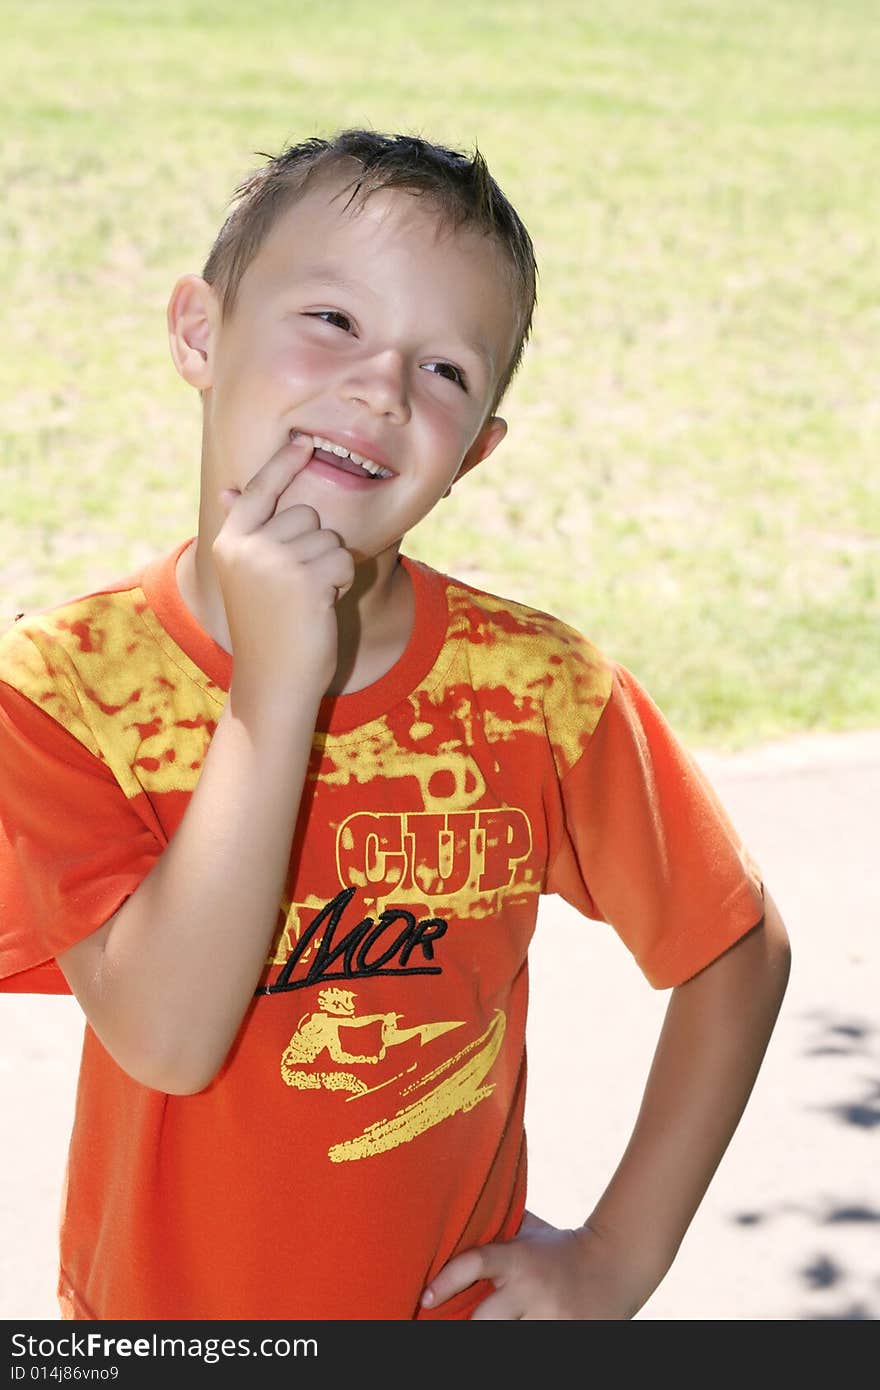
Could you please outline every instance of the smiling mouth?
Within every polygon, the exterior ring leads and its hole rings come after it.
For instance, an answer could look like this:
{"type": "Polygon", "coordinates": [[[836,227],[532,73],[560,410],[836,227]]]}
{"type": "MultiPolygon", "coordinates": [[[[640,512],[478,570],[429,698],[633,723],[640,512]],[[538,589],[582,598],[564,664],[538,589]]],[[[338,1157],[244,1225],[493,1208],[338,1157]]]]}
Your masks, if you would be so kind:
{"type": "Polygon", "coordinates": [[[392,477],[392,471],[357,453],[349,450],[344,446],[314,434],[314,458],[328,465],[350,474],[379,481],[392,477]]]}

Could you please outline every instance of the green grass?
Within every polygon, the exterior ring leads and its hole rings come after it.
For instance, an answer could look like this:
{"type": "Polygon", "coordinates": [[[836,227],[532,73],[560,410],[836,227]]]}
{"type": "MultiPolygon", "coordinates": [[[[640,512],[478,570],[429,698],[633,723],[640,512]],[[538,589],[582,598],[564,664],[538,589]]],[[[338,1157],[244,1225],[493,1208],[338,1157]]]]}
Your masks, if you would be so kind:
{"type": "Polygon", "coordinates": [[[197,400],[172,369],[165,333],[165,302],[178,273],[200,268],[236,183],[262,152],[352,123],[413,132],[469,149],[477,142],[535,237],[541,273],[534,337],[505,406],[510,438],[408,537],[407,551],[461,577],[560,614],[637,673],[687,740],[727,748],[802,730],[855,728],[880,724],[878,429],[880,422],[880,264],[877,259],[880,14],[874,1],[605,0],[511,0],[435,5],[273,1],[264,4],[34,0],[0,4],[0,116],[3,121],[0,286],[6,311],[5,351],[0,362],[0,618],[60,600],[128,570],[196,528],[199,441],[197,400]]]}

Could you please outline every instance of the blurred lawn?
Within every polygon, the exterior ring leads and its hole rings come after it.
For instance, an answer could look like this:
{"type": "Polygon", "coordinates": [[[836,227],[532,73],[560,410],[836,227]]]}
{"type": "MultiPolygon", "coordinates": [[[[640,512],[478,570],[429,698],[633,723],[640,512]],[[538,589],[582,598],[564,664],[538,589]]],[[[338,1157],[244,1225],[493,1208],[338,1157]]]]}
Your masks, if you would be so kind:
{"type": "Polygon", "coordinates": [[[0,99],[3,105],[2,293],[7,314],[0,377],[0,624],[22,609],[54,603],[128,570],[196,529],[199,437],[197,399],[176,376],[167,351],[164,310],[175,277],[201,266],[239,177],[285,143],[353,124],[408,131],[467,149],[477,143],[534,235],[542,273],[535,334],[505,409],[512,431],[502,448],[407,539],[406,551],[473,582],[551,610],[575,624],[640,676],[685,738],[702,746],[735,746],[798,730],[880,724],[878,429],[880,422],[879,89],[880,11],[875,0],[613,0],[503,0],[419,6],[396,0],[220,2],[5,0],[0,5],[0,99]]]}

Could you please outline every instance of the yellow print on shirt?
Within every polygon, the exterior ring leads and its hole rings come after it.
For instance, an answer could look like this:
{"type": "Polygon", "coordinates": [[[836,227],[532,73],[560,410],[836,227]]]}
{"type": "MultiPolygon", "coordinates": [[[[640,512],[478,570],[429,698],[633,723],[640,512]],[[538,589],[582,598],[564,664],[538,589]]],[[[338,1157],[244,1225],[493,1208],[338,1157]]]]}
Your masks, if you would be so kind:
{"type": "Polygon", "coordinates": [[[401,1028],[402,1015],[393,1013],[357,1015],[355,992],[332,987],[318,992],[318,1009],[302,1018],[282,1057],[281,1074],[285,1083],[299,1089],[321,1089],[349,1092],[349,1101],[389,1087],[389,1097],[401,1102],[390,1116],[371,1123],[360,1133],[331,1146],[327,1154],[334,1163],[368,1157],[392,1149],[459,1112],[470,1110],[493,1092],[495,1083],[483,1084],[499,1052],[506,1027],[505,1015],[498,1009],[485,1032],[419,1077],[416,1062],[372,1088],[345,1068],[351,1065],[376,1064],[385,1059],[389,1048],[417,1039],[422,1046],[463,1025],[463,1021],[424,1023],[401,1028]],[[370,1029],[378,1024],[380,1038],[371,1051],[351,1051],[358,1044],[350,1038],[343,1039],[342,1030],[370,1029]],[[341,1069],[311,1071],[308,1066],[324,1055],[341,1069]]]}
{"type": "MultiPolygon", "coordinates": [[[[512,893],[526,899],[537,897],[541,887],[538,871],[530,866],[533,846],[532,827],[524,809],[506,806],[468,811],[428,812],[357,812],[347,817],[337,829],[335,855],[338,883],[344,888],[359,888],[359,901],[377,919],[392,904],[404,902],[414,911],[424,905],[426,916],[441,914],[464,920],[488,919],[496,915],[512,893]]],[[[310,898],[303,902],[286,901],[282,906],[284,918],[267,963],[284,966],[294,949],[303,961],[321,942],[316,936],[308,947],[300,944],[309,919],[324,907],[324,899],[310,898]]]]}
{"type": "Polygon", "coordinates": [[[372,1088],[351,1073],[342,1071],[316,1072],[305,1069],[304,1064],[312,1063],[325,1052],[331,1061],[341,1064],[377,1064],[385,1059],[388,1049],[417,1037],[422,1044],[450,1030],[463,1026],[463,1021],[422,1024],[407,1028],[398,1027],[402,1015],[394,1012],[355,1015],[355,993],[335,987],[321,990],[318,995],[318,1009],[301,1020],[282,1057],[281,1072],[286,1084],[302,1089],[345,1090],[364,1095],[372,1088]],[[379,1042],[369,1051],[352,1052],[343,1044],[340,1032],[344,1025],[347,1031],[368,1028],[374,1024],[380,1024],[379,1042]]]}
{"type": "Polygon", "coordinates": [[[281,1080],[295,1090],[337,1092],[349,1103],[382,1092],[384,1116],[331,1146],[327,1153],[334,1163],[359,1159],[392,1149],[457,1113],[468,1111],[494,1092],[494,1083],[486,1080],[501,1047],[507,1016],[499,1009],[482,1033],[450,1051],[440,1040],[466,1025],[464,1020],[410,1019],[395,1011],[358,1013],[356,992],[347,987],[351,981],[385,975],[441,974],[442,941],[452,916],[460,923],[489,921],[508,902],[533,900],[539,891],[539,870],[532,865],[533,837],[529,818],[520,807],[502,806],[469,810],[352,813],[337,826],[335,846],[336,877],[343,888],[332,900],[285,904],[284,923],[269,960],[281,969],[258,992],[274,995],[317,986],[316,1008],[302,1016],[281,1057],[281,1080]]]}

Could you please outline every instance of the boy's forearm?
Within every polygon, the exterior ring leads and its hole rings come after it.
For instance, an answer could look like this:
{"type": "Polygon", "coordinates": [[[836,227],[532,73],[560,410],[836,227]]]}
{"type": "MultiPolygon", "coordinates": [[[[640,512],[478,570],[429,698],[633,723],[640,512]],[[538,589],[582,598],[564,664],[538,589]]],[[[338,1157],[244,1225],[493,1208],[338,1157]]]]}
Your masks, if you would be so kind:
{"type": "Polygon", "coordinates": [[[641,1307],[666,1273],[739,1122],[758,1073],[787,987],[790,959],[787,934],[773,902],[767,896],[764,922],[698,975],[672,991],[636,1124],[619,1167],[586,1224],[630,1252],[641,1283],[635,1299],[641,1307]]]}
{"type": "Polygon", "coordinates": [[[250,1002],[270,947],[289,862],[292,840],[307,768],[320,695],[301,698],[296,709],[280,717],[273,711],[238,717],[234,688],[216,728],[200,778],[181,823],[156,866],[103,929],[102,954],[90,963],[87,982],[76,990],[95,1031],[121,1066],[146,1084],[170,1092],[196,1091],[207,1085],[222,1065],[250,1002]]]}

